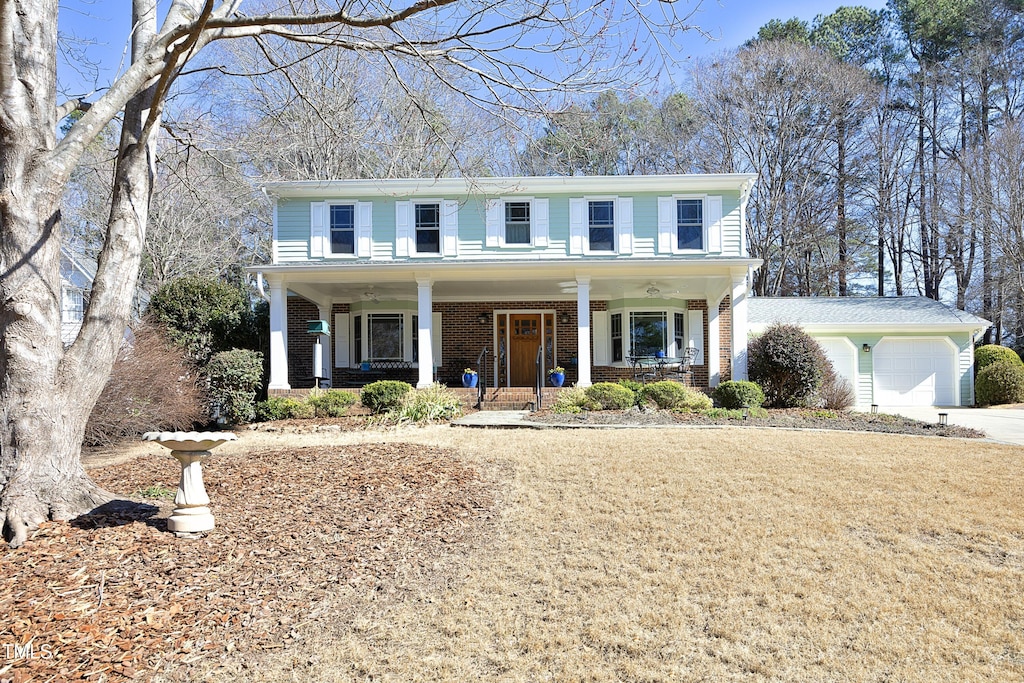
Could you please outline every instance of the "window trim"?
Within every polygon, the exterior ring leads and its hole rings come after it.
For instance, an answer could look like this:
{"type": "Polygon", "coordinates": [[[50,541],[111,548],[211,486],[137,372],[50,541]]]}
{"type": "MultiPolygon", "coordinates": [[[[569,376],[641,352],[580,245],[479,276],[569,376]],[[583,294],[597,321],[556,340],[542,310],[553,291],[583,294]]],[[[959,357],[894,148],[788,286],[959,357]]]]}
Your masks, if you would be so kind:
{"type": "Polygon", "coordinates": [[[534,197],[508,196],[499,198],[500,206],[500,212],[499,216],[501,228],[499,234],[499,247],[505,249],[530,249],[535,247],[536,233],[536,214],[534,197]],[[510,243],[506,242],[507,227],[505,216],[506,205],[510,203],[525,203],[529,205],[530,218],[528,226],[530,238],[529,242],[521,243],[510,243]]]}
{"type": "Polygon", "coordinates": [[[689,335],[689,324],[688,311],[698,309],[689,309],[686,300],[681,300],[679,306],[645,306],[609,307],[607,311],[609,315],[608,336],[609,344],[611,349],[612,334],[611,317],[615,315],[622,315],[622,347],[623,357],[621,361],[614,361],[609,362],[609,367],[631,367],[627,359],[633,354],[632,342],[632,316],[636,313],[663,313],[666,318],[666,355],[670,357],[679,357],[683,349],[677,348],[674,324],[676,314],[681,314],[683,318],[684,329],[681,337],[684,346],[689,335]]]}
{"type": "Polygon", "coordinates": [[[444,199],[424,198],[420,199],[414,198],[409,200],[410,206],[410,257],[417,258],[440,258],[444,256],[444,199]],[[438,252],[419,252],[417,241],[418,231],[416,212],[416,206],[434,204],[438,207],[438,252]]]}
{"type": "Polygon", "coordinates": [[[583,254],[597,256],[618,256],[620,247],[619,242],[619,229],[620,221],[618,201],[619,197],[610,195],[604,196],[583,196],[584,206],[583,229],[583,254]],[[591,249],[590,231],[591,227],[589,215],[591,202],[605,202],[609,200],[612,204],[613,222],[611,227],[612,233],[612,250],[595,250],[591,249]]]}
{"type": "Polygon", "coordinates": [[[358,244],[359,234],[359,201],[329,201],[325,202],[324,213],[324,233],[326,246],[325,253],[325,258],[357,259],[359,248],[358,244]],[[351,253],[343,252],[334,252],[333,248],[331,220],[331,212],[333,206],[348,206],[352,208],[353,212],[352,232],[353,240],[353,249],[351,253]]]}
{"type": "Polygon", "coordinates": [[[673,229],[671,245],[671,254],[707,254],[709,241],[708,208],[708,194],[675,194],[671,196],[673,203],[673,229]],[[678,244],[678,200],[701,200],[702,248],[698,249],[679,249],[678,244]]]}

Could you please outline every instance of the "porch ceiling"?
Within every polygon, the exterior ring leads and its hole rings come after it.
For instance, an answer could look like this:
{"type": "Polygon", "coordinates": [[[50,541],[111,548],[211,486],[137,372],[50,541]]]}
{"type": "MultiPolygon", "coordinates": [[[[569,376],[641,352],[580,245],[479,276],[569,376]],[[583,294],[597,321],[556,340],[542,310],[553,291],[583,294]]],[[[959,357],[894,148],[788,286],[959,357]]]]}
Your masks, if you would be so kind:
{"type": "Polygon", "coordinates": [[[728,291],[733,278],[744,275],[749,266],[758,267],[761,261],[721,259],[682,263],[658,261],[588,263],[570,262],[519,264],[508,263],[442,264],[391,264],[372,267],[310,267],[272,266],[251,268],[269,280],[282,282],[292,292],[316,302],[348,302],[362,300],[416,300],[418,281],[431,281],[435,300],[461,301],[544,300],[576,300],[578,278],[589,278],[592,300],[624,298],[681,299],[721,296],[728,291]]]}

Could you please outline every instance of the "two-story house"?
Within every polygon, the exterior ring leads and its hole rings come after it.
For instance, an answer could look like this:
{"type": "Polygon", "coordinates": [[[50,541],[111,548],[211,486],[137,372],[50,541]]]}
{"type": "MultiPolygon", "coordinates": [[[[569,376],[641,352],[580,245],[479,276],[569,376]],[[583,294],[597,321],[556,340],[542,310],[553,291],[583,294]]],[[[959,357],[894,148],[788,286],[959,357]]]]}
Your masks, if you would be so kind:
{"type": "Polygon", "coordinates": [[[271,307],[271,391],[312,386],[312,339],[304,331],[308,319],[329,320],[333,343],[323,345],[325,375],[370,362],[424,387],[436,378],[451,384],[488,349],[488,386],[533,387],[539,358],[544,370],[559,365],[567,368],[567,381],[582,385],[631,376],[631,355],[679,356],[686,347],[697,348],[692,377],[698,387],[714,386],[724,379],[745,377],[748,274],[761,263],[748,257],[744,241],[745,209],[755,176],[747,174],[604,177],[548,177],[315,181],[276,183],[265,188],[275,201],[272,264],[255,268],[269,284],[271,307]]]}
{"type": "Polygon", "coordinates": [[[749,174],[310,181],[269,184],[265,189],[274,199],[273,263],[253,268],[269,284],[271,313],[270,391],[314,386],[313,337],[306,333],[307,320],[327,320],[331,343],[321,344],[322,377],[334,377],[335,387],[350,384],[363,362],[373,369],[366,377],[398,377],[422,387],[436,379],[457,387],[463,368],[475,367],[485,348],[488,387],[532,387],[548,368],[566,367],[566,382],[581,385],[633,376],[632,357],[680,357],[685,349],[697,349],[688,381],[705,390],[727,379],[745,379],[748,330],[760,331],[773,322],[796,322],[819,339],[838,372],[852,383],[859,405],[969,405],[973,403],[973,343],[989,322],[925,299],[748,299],[751,272],[762,264],[749,256],[745,242],[746,207],[755,176],[749,174]]]}

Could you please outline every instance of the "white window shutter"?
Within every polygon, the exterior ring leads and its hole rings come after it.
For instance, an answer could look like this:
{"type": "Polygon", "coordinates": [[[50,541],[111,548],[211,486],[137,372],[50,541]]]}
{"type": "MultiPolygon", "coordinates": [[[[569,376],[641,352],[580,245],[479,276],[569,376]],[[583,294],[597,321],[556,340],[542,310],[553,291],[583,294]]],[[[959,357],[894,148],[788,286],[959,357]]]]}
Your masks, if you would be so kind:
{"type": "Polygon", "coordinates": [[[591,318],[594,356],[593,357],[593,364],[596,366],[605,366],[610,364],[611,360],[611,344],[609,322],[609,313],[606,311],[593,311],[591,318]]]}
{"type": "Polygon", "coordinates": [[[433,312],[431,321],[432,323],[432,329],[431,333],[432,347],[433,363],[436,368],[442,366],[442,337],[441,333],[442,325],[442,314],[439,312],[433,312]]]}
{"type": "Polygon", "coordinates": [[[692,364],[695,366],[701,366],[705,364],[704,353],[704,311],[700,310],[689,310],[687,313],[687,346],[697,348],[697,354],[692,364]]]}
{"type": "Polygon", "coordinates": [[[372,202],[358,202],[356,209],[356,256],[368,258],[372,256],[372,212],[373,206],[372,202]]]}
{"type": "Polygon", "coordinates": [[[442,203],[442,254],[445,256],[458,256],[458,215],[459,203],[455,200],[444,200],[442,203]]]}
{"type": "Polygon", "coordinates": [[[585,213],[586,213],[586,201],[581,198],[573,198],[569,200],[569,227],[570,231],[569,242],[569,254],[583,254],[585,213]]]}
{"type": "Polygon", "coordinates": [[[406,257],[410,256],[412,205],[411,201],[397,201],[395,204],[396,218],[395,256],[399,257],[406,257]]]}
{"type": "Polygon", "coordinates": [[[496,247],[500,246],[502,230],[502,215],[501,217],[502,203],[500,199],[489,199],[486,203],[486,231],[485,246],[490,247],[496,247]]]}
{"type": "Polygon", "coordinates": [[[633,253],[633,201],[632,197],[619,197],[615,203],[615,223],[618,240],[618,253],[627,255],[633,253]]]}
{"type": "Polygon", "coordinates": [[[707,251],[713,253],[720,253],[722,250],[722,196],[708,196],[705,201],[706,220],[708,238],[707,251]]]}
{"type": "Polygon", "coordinates": [[[326,229],[325,222],[326,202],[310,202],[310,258],[323,258],[325,255],[326,229]]]}
{"type": "Polygon", "coordinates": [[[549,247],[549,198],[538,198],[533,200],[532,228],[534,232],[534,246],[539,247],[549,247]]]}
{"type": "Polygon", "coordinates": [[[339,313],[335,315],[334,323],[334,327],[332,331],[335,345],[334,354],[334,366],[344,368],[350,366],[349,325],[349,313],[339,313]]]}
{"type": "Polygon", "coordinates": [[[671,197],[658,197],[658,252],[667,254],[672,252],[672,247],[675,240],[677,227],[676,222],[676,201],[671,197]]]}

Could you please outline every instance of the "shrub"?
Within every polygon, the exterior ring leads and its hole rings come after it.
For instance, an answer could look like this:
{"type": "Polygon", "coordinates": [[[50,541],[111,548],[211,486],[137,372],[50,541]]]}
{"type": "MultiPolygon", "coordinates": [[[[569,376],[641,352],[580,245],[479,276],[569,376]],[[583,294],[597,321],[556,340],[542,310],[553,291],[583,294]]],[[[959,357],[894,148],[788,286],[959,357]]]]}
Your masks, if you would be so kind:
{"type": "Polygon", "coordinates": [[[599,406],[597,410],[622,410],[630,408],[636,404],[636,396],[632,390],[620,384],[608,382],[599,382],[588,387],[584,390],[587,398],[599,406]]]}
{"type": "Polygon", "coordinates": [[[108,380],[88,420],[83,441],[88,445],[107,445],[121,439],[136,437],[149,430],[188,430],[207,417],[205,396],[197,384],[198,376],[180,348],[172,344],[164,331],[157,327],[144,324],[133,331],[131,343],[123,343],[108,380]]]}
{"type": "Polygon", "coordinates": [[[313,409],[316,417],[339,417],[347,413],[348,409],[356,402],[356,396],[351,392],[336,390],[319,391],[315,390],[308,397],[307,402],[313,409]]]}
{"type": "Polygon", "coordinates": [[[313,406],[306,402],[291,397],[271,397],[267,400],[257,403],[255,407],[255,421],[259,422],[288,419],[304,419],[314,417],[315,413],[313,406]]]}
{"type": "Polygon", "coordinates": [[[985,367],[978,373],[975,386],[977,402],[981,405],[993,405],[1024,402],[1024,365],[1007,361],[998,361],[985,367]]]}
{"type": "Polygon", "coordinates": [[[713,391],[712,395],[724,409],[739,409],[746,405],[752,408],[760,407],[764,402],[765,398],[764,393],[756,383],[748,381],[730,381],[723,382],[713,391]]]}
{"type": "Polygon", "coordinates": [[[462,403],[460,398],[443,384],[435,383],[428,388],[407,392],[401,397],[399,406],[396,412],[397,419],[415,422],[423,422],[447,420],[454,419],[462,414],[462,403]]]}
{"type": "Polygon", "coordinates": [[[977,374],[986,367],[997,362],[1007,362],[1017,365],[1024,365],[1020,357],[1013,349],[999,345],[993,344],[983,345],[975,349],[975,370],[977,374]]]}
{"type": "Polygon", "coordinates": [[[412,386],[406,382],[394,380],[381,380],[366,385],[362,390],[360,397],[362,404],[376,414],[389,412],[397,409],[400,405],[402,397],[412,390],[412,386]]]}
{"type": "Polygon", "coordinates": [[[573,414],[580,413],[584,410],[600,409],[598,404],[588,398],[585,390],[581,387],[574,386],[560,391],[551,407],[552,412],[559,413],[568,413],[573,414]]]}
{"type": "Polygon", "coordinates": [[[697,411],[712,408],[712,400],[704,393],[684,386],[676,382],[666,381],[659,381],[642,387],[642,397],[645,402],[650,401],[662,409],[691,410],[697,411]]]}
{"type": "Polygon", "coordinates": [[[247,296],[239,289],[213,278],[201,276],[186,276],[175,280],[159,288],[151,298],[146,315],[167,328],[173,341],[183,347],[191,358],[200,366],[204,366],[215,353],[246,345],[251,332],[253,314],[247,296]]]}
{"type": "Polygon", "coordinates": [[[643,393],[644,386],[641,382],[631,379],[620,379],[617,383],[631,390],[635,394],[637,406],[638,405],[642,404],[644,400],[643,393]]]}
{"type": "Polygon", "coordinates": [[[820,346],[798,326],[789,324],[773,324],[761,335],[748,343],[748,376],[761,387],[765,395],[765,405],[772,407],[797,407],[809,405],[815,400],[822,381],[827,360],[820,346]]]}
{"type": "Polygon", "coordinates": [[[817,405],[830,410],[845,411],[856,404],[856,393],[851,383],[836,372],[831,362],[826,361],[821,387],[819,388],[817,405]]]}
{"type": "MultiPolygon", "coordinates": [[[[705,415],[712,418],[723,418],[733,420],[744,420],[743,411],[740,409],[716,408],[711,408],[700,412],[705,415]]],[[[751,407],[749,410],[749,417],[756,418],[765,418],[769,416],[768,411],[763,408],[757,407],[751,407]]]]}
{"type": "Polygon", "coordinates": [[[209,393],[211,401],[220,406],[220,416],[229,424],[240,424],[251,422],[255,417],[255,398],[263,378],[263,353],[244,349],[233,349],[215,354],[206,365],[205,371],[210,383],[209,393]]]}

